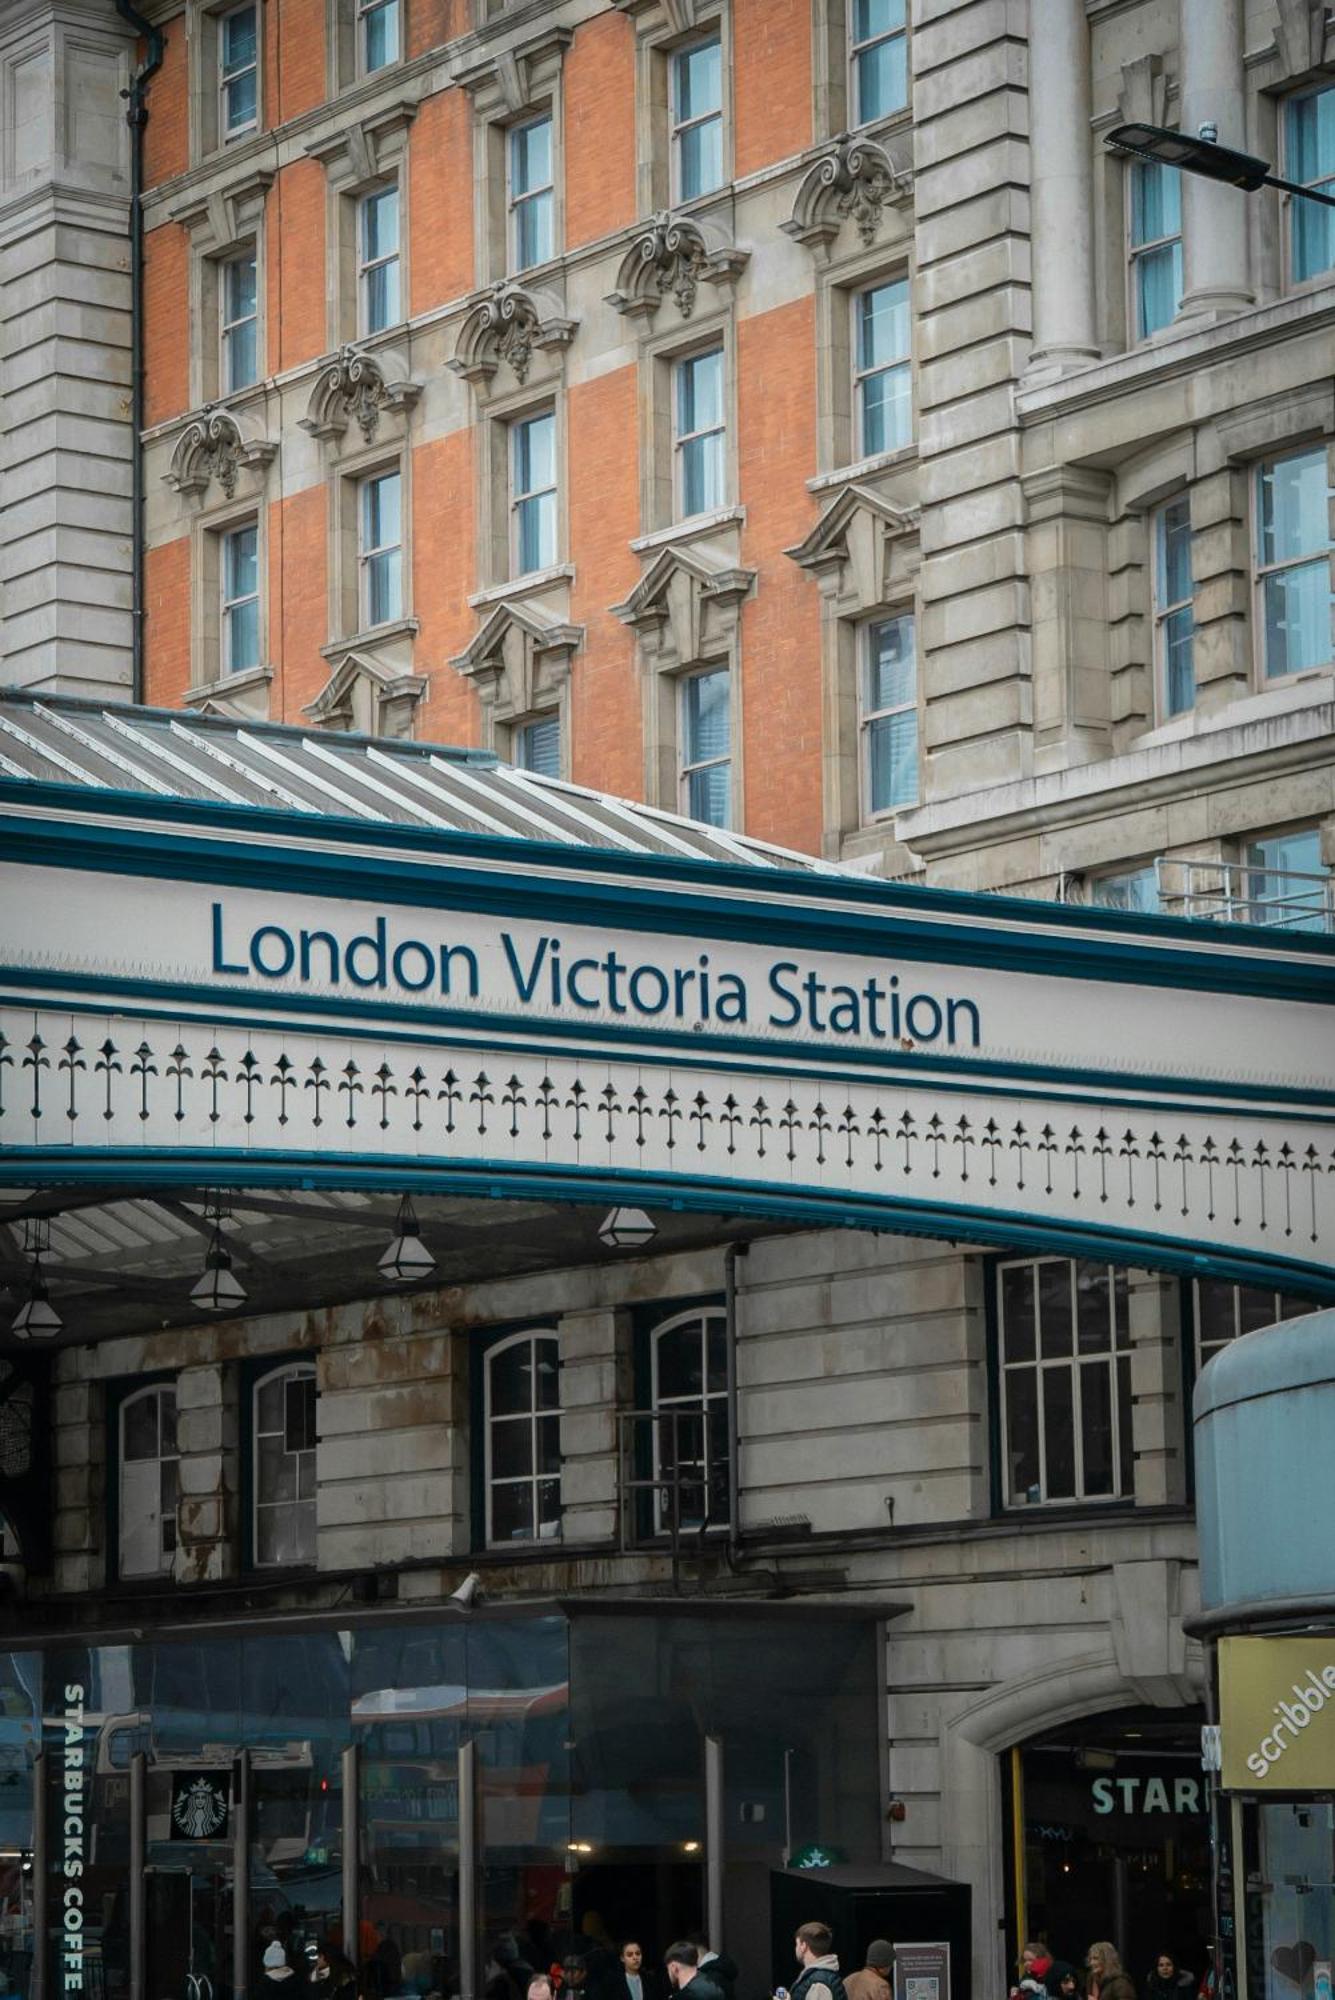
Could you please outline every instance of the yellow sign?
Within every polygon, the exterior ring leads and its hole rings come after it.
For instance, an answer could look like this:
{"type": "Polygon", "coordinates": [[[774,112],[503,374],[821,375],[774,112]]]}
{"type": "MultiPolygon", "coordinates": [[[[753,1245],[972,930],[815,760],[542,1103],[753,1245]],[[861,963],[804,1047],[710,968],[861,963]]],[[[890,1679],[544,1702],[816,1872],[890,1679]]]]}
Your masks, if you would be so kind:
{"type": "Polygon", "coordinates": [[[1335,1789],[1335,1635],[1322,1638],[1228,1637],[1219,1642],[1221,1749],[1221,1784],[1228,1790],[1286,1792],[1335,1789]]]}

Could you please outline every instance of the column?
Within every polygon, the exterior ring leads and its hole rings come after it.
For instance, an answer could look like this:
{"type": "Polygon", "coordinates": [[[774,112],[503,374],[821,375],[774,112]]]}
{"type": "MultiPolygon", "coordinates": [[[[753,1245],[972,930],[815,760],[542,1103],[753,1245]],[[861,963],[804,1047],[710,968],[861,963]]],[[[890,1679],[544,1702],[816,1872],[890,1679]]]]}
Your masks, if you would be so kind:
{"type": "Polygon", "coordinates": [[[1030,377],[1060,374],[1087,365],[1099,357],[1094,306],[1090,59],[1085,0],[1031,0],[1029,55],[1029,97],[1033,314],[1034,346],[1028,370],[1030,377]]]}
{"type": "MultiPolygon", "coordinates": [[[[1254,301],[1248,270],[1246,193],[1184,173],[1181,178],[1184,273],[1184,292],[1179,318],[1215,318],[1241,310],[1254,301]]],[[[1182,77],[1181,129],[1194,135],[1202,124],[1214,124],[1220,144],[1246,151],[1245,104],[1243,64],[1243,0],[1181,0],[1182,77]]]]}

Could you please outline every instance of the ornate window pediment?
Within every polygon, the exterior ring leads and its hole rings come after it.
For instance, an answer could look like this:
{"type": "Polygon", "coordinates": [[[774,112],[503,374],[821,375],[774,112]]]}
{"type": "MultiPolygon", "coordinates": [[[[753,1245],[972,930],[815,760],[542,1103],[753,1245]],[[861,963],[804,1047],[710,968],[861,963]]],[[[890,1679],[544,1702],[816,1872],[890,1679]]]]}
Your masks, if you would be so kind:
{"type": "Polygon", "coordinates": [[[1310,70],[1321,69],[1335,59],[1335,18],[1331,17],[1328,0],[1278,0],[1279,19],[1275,33],[1275,44],[1286,78],[1302,76],[1310,70]]]}
{"type": "Polygon", "coordinates": [[[427,692],[428,683],[426,677],[382,661],[366,650],[349,649],[333,657],[330,676],[320,694],[302,711],[321,728],[397,738],[411,735],[416,708],[427,692]]]}
{"type": "Polygon", "coordinates": [[[670,670],[713,655],[732,645],[736,638],[741,604],[754,586],[756,571],[715,557],[703,549],[672,545],[659,552],[625,602],[612,607],[615,614],[636,631],[647,658],[661,669],[670,670]]]}
{"type": "Polygon", "coordinates": [[[504,360],[520,383],[525,383],[535,351],[560,351],[569,345],[579,322],[566,316],[561,302],[549,292],[507,280],[496,284],[470,309],[459,328],[454,355],[448,363],[451,370],[473,385],[486,385],[504,360]]]}
{"type": "Polygon", "coordinates": [[[301,427],[320,440],[340,439],[352,421],[366,444],[374,443],[383,414],[405,413],[421,394],[421,385],[410,378],[400,358],[387,348],[370,353],[350,344],[317,377],[301,427]]]}
{"type": "Polygon", "coordinates": [[[228,500],[234,497],[241,470],[263,470],[277,454],[279,445],[253,430],[246,417],[208,405],[189,423],[177,441],[164,482],[184,496],[200,500],[214,482],[228,500]]]}
{"type": "Polygon", "coordinates": [[[850,598],[857,606],[872,607],[896,596],[911,583],[919,565],[919,511],[897,507],[866,486],[849,485],[828,508],[803,542],[785,551],[789,557],[811,573],[835,595],[850,598]]]}
{"type": "Polygon", "coordinates": [[[692,316],[701,280],[718,287],[732,286],[749,260],[750,253],[726,238],[716,221],[704,215],[698,218],[665,212],[654,217],[637,236],[618,267],[615,291],[607,295],[607,302],[625,316],[650,318],[670,293],[684,319],[692,316]]]}
{"type": "Polygon", "coordinates": [[[879,234],[885,210],[905,203],[912,193],[912,172],[898,167],[885,147],[870,139],[854,138],[845,132],[813,164],[799,186],[791,219],[781,226],[786,233],[809,248],[828,250],[847,218],[852,217],[864,244],[870,246],[879,234]]]}
{"type": "Polygon", "coordinates": [[[532,603],[502,603],[490,615],[466,650],[450,662],[461,675],[472,680],[492,721],[504,721],[556,705],[569,679],[574,655],[584,643],[584,627],[551,616],[532,603]]]}

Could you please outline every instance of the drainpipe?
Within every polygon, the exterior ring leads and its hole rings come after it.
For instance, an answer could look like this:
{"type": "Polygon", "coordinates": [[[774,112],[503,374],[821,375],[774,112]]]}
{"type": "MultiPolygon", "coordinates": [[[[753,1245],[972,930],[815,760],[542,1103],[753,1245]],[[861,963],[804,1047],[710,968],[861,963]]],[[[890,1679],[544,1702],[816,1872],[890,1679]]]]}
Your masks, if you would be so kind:
{"type": "Polygon", "coordinates": [[[144,692],[144,586],[145,550],[144,485],[141,441],[144,424],[145,387],[143,305],[143,134],[147,119],[147,85],[163,61],[164,35],[127,0],[113,0],[118,14],[145,43],[146,56],[123,94],[127,100],[127,121],[131,131],[131,266],[132,590],[132,702],[142,703],[144,692]]]}
{"type": "Polygon", "coordinates": [[[729,1521],[727,1554],[729,1566],[735,1568],[740,1544],[739,1495],[739,1406],[737,1372],[736,1283],[737,1258],[748,1253],[749,1245],[730,1244],[726,1250],[724,1264],[726,1367],[726,1400],[728,1463],[728,1515],[729,1521]]]}

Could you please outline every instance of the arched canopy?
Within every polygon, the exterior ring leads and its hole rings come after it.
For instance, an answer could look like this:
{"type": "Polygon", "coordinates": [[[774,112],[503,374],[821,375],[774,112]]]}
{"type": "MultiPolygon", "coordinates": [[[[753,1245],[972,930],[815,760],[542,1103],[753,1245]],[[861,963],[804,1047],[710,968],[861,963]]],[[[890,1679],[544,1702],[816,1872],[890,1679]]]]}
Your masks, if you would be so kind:
{"type": "Polygon", "coordinates": [[[408,1188],[528,1201],[617,1202],[787,1222],[879,1227],[1220,1275],[1324,1298],[1335,1296],[1335,945],[1326,938],[945,892],[876,881],[741,837],[443,748],[13,695],[0,706],[0,804],[9,864],[0,955],[0,1176],[17,1185],[408,1188]]]}

